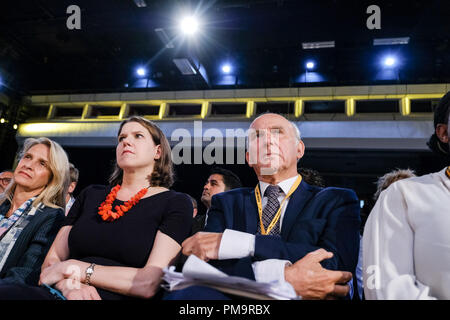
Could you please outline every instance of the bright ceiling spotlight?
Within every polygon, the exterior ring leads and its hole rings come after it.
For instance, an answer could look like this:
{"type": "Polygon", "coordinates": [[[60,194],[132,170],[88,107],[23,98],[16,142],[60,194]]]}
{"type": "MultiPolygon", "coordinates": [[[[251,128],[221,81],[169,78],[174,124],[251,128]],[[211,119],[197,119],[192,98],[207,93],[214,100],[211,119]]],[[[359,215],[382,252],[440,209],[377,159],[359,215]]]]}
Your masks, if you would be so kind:
{"type": "Polygon", "coordinates": [[[141,77],[142,77],[146,75],[146,73],[147,73],[145,68],[141,67],[139,67],[138,69],[137,67],[136,74],[141,77]]]}
{"type": "Polygon", "coordinates": [[[230,73],[232,69],[230,64],[224,64],[221,69],[223,73],[228,74],[230,73]]]}
{"type": "Polygon", "coordinates": [[[17,124],[14,124],[13,127],[14,130],[17,130],[18,126],[17,124]]]}
{"type": "Polygon", "coordinates": [[[390,56],[389,56],[385,58],[383,62],[384,66],[389,67],[394,67],[396,64],[396,59],[394,57],[390,56]]]}
{"type": "Polygon", "coordinates": [[[183,18],[180,23],[180,30],[186,35],[191,35],[195,34],[198,31],[199,27],[199,21],[193,16],[189,16],[183,18]]]}
{"type": "Polygon", "coordinates": [[[314,69],[315,65],[316,64],[312,61],[308,61],[306,64],[306,68],[309,70],[310,70],[314,69]]]}

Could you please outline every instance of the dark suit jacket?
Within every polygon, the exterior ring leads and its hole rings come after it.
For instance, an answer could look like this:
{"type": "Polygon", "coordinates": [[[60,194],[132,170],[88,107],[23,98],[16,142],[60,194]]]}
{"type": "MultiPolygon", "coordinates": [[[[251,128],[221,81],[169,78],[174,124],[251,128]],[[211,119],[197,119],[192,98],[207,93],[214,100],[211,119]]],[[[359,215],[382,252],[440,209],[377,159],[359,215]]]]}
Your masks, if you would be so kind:
{"type": "MultiPolygon", "coordinates": [[[[190,234],[190,236],[192,236],[199,232],[203,231],[205,226],[206,214],[198,214],[193,218],[193,222],[190,234]]],[[[175,264],[176,268],[177,271],[181,272],[184,265],[188,257],[180,253],[180,254],[175,264]]]]}
{"type": "Polygon", "coordinates": [[[39,278],[42,264],[48,251],[52,244],[61,226],[65,216],[63,209],[45,207],[36,211],[35,215],[25,227],[20,234],[5,263],[0,273],[0,282],[8,283],[32,285],[37,285],[39,278]]]}
{"type": "MultiPolygon", "coordinates": [[[[251,269],[248,265],[253,261],[257,261],[269,259],[286,259],[293,263],[302,258],[308,253],[320,248],[333,252],[333,258],[323,261],[322,264],[326,269],[347,271],[355,273],[359,250],[359,244],[360,210],[358,198],[353,190],[338,188],[322,188],[309,185],[303,181],[291,196],[282,221],[281,236],[256,235],[254,258],[235,259],[231,261],[217,261],[213,263],[227,273],[250,277],[251,269]]],[[[223,232],[226,228],[249,233],[256,234],[259,220],[254,188],[239,188],[213,196],[205,231],[212,232],[223,232]]]]}
{"type": "Polygon", "coordinates": [[[204,231],[203,230],[205,226],[206,216],[206,214],[197,214],[196,217],[193,218],[193,223],[190,236],[191,236],[200,231],[204,231]]]}

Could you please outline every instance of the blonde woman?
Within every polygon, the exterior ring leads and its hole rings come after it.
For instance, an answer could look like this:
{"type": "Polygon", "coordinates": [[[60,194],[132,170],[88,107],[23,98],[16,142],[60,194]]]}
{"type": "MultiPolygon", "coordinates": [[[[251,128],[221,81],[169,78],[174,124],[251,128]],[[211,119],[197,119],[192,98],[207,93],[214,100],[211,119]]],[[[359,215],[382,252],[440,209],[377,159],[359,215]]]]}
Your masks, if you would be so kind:
{"type": "Polygon", "coordinates": [[[38,285],[40,269],[46,255],[64,220],[64,199],[68,185],[69,163],[66,153],[59,144],[47,138],[30,138],[25,140],[23,148],[19,156],[20,160],[14,172],[13,179],[0,198],[0,285],[16,283],[17,284],[38,285]]]}

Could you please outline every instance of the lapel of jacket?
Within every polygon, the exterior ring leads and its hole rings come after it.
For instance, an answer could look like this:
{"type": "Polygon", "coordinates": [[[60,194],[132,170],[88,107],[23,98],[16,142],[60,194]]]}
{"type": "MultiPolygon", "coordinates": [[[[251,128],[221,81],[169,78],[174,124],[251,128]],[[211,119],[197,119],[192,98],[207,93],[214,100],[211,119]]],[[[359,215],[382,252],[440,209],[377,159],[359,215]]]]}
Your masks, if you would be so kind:
{"type": "Polygon", "coordinates": [[[23,229],[16,241],[5,262],[1,270],[0,276],[4,276],[8,270],[12,267],[16,266],[18,262],[26,252],[28,249],[28,244],[30,241],[32,236],[34,236],[38,230],[37,228],[41,225],[41,221],[47,216],[44,214],[39,214],[43,211],[39,209],[33,211],[33,213],[30,217],[29,215],[21,221],[19,221],[15,227],[19,227],[23,229]]]}
{"type": "Polygon", "coordinates": [[[256,234],[257,230],[258,216],[258,210],[255,195],[254,189],[252,189],[245,195],[244,200],[244,207],[245,213],[244,211],[245,216],[246,232],[254,234],[256,234]]]}
{"type": "Polygon", "coordinates": [[[312,195],[311,191],[307,184],[303,180],[300,185],[292,195],[289,200],[288,205],[286,209],[282,223],[281,233],[281,237],[286,240],[290,232],[294,222],[299,214],[301,213],[306,203],[308,202],[312,195]]]}

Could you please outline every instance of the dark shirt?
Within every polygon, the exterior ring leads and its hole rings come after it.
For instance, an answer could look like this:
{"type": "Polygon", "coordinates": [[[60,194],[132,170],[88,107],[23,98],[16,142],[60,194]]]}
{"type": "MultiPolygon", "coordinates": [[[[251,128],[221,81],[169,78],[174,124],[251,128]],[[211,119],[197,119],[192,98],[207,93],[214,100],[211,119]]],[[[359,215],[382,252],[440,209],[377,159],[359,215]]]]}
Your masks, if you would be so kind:
{"type": "Polygon", "coordinates": [[[191,233],[191,235],[193,235],[198,232],[203,231],[204,227],[205,227],[206,215],[207,214],[197,214],[193,219],[193,223],[191,233]]]}
{"type": "MultiPolygon", "coordinates": [[[[68,242],[70,254],[69,258],[108,266],[124,266],[136,268],[141,268],[146,265],[158,230],[172,238],[180,244],[189,236],[192,224],[192,204],[189,198],[184,194],[170,190],[142,199],[120,218],[112,222],[103,221],[98,213],[98,208],[112,188],[104,186],[94,185],[88,187],[82,191],[70,210],[64,224],[73,226],[69,235],[68,242]]],[[[110,292],[97,289],[102,299],[120,299],[126,297],[110,292]]],[[[125,202],[116,199],[113,204],[113,208],[125,202]]]]}
{"type": "MultiPolygon", "coordinates": [[[[206,214],[198,214],[191,220],[193,221],[192,228],[190,233],[190,237],[194,235],[198,232],[200,232],[204,230],[206,218],[206,214]]],[[[188,257],[182,254],[181,253],[175,264],[176,268],[176,271],[181,272],[184,265],[188,257]]]]}

